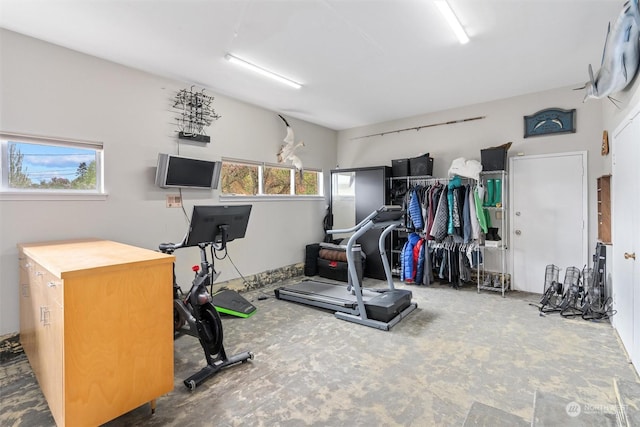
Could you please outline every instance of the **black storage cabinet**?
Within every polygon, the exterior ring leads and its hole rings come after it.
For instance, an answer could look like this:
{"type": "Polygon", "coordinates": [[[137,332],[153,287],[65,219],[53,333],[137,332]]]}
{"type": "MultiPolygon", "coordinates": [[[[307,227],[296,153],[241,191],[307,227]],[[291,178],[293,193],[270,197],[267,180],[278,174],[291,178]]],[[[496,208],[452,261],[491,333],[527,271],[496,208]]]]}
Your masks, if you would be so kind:
{"type": "MultiPolygon", "coordinates": [[[[389,184],[391,175],[391,168],[387,166],[332,170],[332,184],[334,183],[333,174],[337,173],[354,172],[355,186],[355,207],[353,226],[367,217],[370,213],[384,205],[388,205],[390,194],[389,184]]],[[[383,280],[387,279],[378,246],[378,240],[383,230],[374,228],[357,240],[366,256],[366,261],[363,276],[383,280]]],[[[332,190],[331,213],[334,216],[333,207],[333,187],[332,190]]],[[[387,257],[390,263],[390,254],[387,250],[387,257]]],[[[388,240],[386,246],[390,246],[388,240]]]]}

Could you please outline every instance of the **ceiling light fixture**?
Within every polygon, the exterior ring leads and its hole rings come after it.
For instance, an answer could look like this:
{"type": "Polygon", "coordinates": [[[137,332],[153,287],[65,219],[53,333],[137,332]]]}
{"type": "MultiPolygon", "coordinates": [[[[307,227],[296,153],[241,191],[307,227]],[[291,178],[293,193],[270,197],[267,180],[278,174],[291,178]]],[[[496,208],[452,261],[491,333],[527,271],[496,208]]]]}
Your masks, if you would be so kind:
{"type": "Polygon", "coordinates": [[[434,2],[438,7],[440,11],[449,25],[456,35],[458,39],[461,44],[466,44],[470,40],[463,27],[446,0],[438,0],[434,2]]]}
{"type": "Polygon", "coordinates": [[[239,65],[245,68],[262,75],[273,79],[279,82],[290,86],[296,89],[300,89],[302,86],[301,84],[270,71],[251,63],[230,54],[226,54],[225,59],[234,64],[239,65]]]}

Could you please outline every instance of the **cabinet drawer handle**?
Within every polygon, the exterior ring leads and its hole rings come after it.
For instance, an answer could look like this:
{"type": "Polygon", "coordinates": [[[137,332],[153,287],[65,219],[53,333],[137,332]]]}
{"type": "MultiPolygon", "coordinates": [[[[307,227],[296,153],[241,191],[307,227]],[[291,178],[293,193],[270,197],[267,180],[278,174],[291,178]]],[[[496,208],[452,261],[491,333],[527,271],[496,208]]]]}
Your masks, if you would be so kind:
{"type": "Polygon", "coordinates": [[[44,274],[44,273],[40,271],[36,271],[36,276],[43,276],[44,274]]]}
{"type": "Polygon", "coordinates": [[[636,257],[635,253],[626,253],[625,251],[624,256],[624,258],[627,259],[631,259],[635,260],[636,258],[636,257]]]}
{"type": "Polygon", "coordinates": [[[51,288],[52,287],[56,287],[57,285],[57,283],[53,281],[49,281],[47,284],[47,286],[51,288]]]}

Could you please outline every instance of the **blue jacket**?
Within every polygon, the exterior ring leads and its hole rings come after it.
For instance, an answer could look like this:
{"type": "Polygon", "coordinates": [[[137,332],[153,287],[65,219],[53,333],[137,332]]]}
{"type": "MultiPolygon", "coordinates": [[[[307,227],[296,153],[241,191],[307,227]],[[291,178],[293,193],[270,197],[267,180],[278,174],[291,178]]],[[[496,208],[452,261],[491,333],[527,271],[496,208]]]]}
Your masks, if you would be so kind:
{"type": "Polygon", "coordinates": [[[417,243],[414,249],[414,262],[417,261],[417,265],[415,281],[416,284],[423,284],[422,279],[424,274],[425,260],[425,248],[427,244],[425,239],[420,240],[423,243],[417,243]],[[416,254],[418,256],[416,261],[416,254]],[[416,249],[418,253],[416,253],[416,249]]]}
{"type": "Polygon", "coordinates": [[[420,199],[415,189],[411,191],[411,196],[408,209],[411,220],[415,229],[419,230],[423,229],[424,225],[420,203],[420,199]]]}
{"type": "Polygon", "coordinates": [[[414,282],[415,277],[414,276],[413,265],[414,267],[414,248],[416,244],[420,239],[419,235],[415,233],[411,233],[408,235],[408,239],[403,248],[401,256],[401,281],[414,282]]]}

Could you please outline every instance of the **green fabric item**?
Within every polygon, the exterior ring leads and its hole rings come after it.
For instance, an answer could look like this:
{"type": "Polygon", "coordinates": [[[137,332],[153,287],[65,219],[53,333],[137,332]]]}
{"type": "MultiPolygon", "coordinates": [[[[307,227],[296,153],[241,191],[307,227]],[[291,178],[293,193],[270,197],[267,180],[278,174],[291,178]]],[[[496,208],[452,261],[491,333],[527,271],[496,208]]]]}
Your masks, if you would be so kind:
{"type": "Polygon", "coordinates": [[[487,209],[483,209],[486,221],[487,228],[491,228],[492,227],[491,216],[491,212],[487,209]]]}
{"type": "Polygon", "coordinates": [[[482,205],[486,207],[495,205],[494,200],[494,180],[492,179],[487,179],[486,189],[487,193],[487,197],[485,202],[482,205]]]}
{"type": "Polygon", "coordinates": [[[482,206],[482,202],[481,198],[478,193],[478,189],[476,187],[473,193],[474,194],[474,198],[476,210],[476,215],[481,228],[482,232],[486,234],[488,230],[487,221],[484,210],[482,206]]]}
{"type": "Polygon", "coordinates": [[[494,182],[495,188],[494,195],[493,206],[497,206],[497,205],[502,203],[501,197],[502,187],[502,180],[500,179],[495,179],[494,182]]]}

